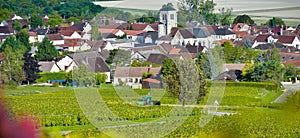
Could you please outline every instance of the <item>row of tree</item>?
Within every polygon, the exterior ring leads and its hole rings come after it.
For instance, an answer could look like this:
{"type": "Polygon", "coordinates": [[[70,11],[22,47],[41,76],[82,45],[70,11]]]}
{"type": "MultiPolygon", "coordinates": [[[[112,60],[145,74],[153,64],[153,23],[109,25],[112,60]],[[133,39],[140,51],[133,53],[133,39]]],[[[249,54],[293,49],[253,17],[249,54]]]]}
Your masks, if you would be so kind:
{"type": "Polygon", "coordinates": [[[3,54],[3,58],[4,58],[1,65],[1,78],[4,79],[5,83],[12,83],[16,82],[20,84],[23,82],[29,83],[33,83],[39,77],[38,72],[40,72],[38,68],[38,60],[42,60],[42,59],[58,57],[59,53],[51,42],[47,37],[40,43],[35,43],[38,47],[38,52],[37,50],[36,54],[33,58],[29,52],[31,51],[32,44],[29,43],[29,36],[27,32],[27,30],[20,30],[22,31],[18,32],[16,36],[12,36],[6,39],[2,44],[0,48],[0,52],[3,54]]]}

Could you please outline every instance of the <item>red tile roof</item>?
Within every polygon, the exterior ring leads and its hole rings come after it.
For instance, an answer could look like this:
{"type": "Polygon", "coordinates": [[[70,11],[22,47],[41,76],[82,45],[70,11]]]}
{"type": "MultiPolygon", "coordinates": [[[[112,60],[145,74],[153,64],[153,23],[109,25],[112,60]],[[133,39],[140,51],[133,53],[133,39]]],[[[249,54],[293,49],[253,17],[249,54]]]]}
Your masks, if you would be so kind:
{"type": "Polygon", "coordinates": [[[160,84],[160,81],[156,79],[148,78],[147,79],[143,79],[143,82],[154,83],[160,84]]]}
{"type": "Polygon", "coordinates": [[[36,36],[38,35],[34,32],[28,32],[28,35],[31,36],[36,36]]]}
{"type": "Polygon", "coordinates": [[[276,42],[288,44],[292,44],[296,37],[297,36],[278,36],[278,41],[276,42]]]}
{"type": "Polygon", "coordinates": [[[176,55],[180,53],[181,49],[179,48],[173,48],[169,53],[169,54],[174,55],[176,55]]]}
{"type": "Polygon", "coordinates": [[[63,35],[66,36],[70,36],[76,31],[68,30],[62,30],[58,31],[63,35]]]}
{"type": "Polygon", "coordinates": [[[133,30],[140,31],[145,29],[148,25],[149,24],[128,24],[128,26],[126,27],[128,27],[132,26],[133,30]]]}
{"type": "Polygon", "coordinates": [[[59,34],[47,34],[47,37],[51,40],[63,40],[63,37],[59,34]]]}
{"type": "Polygon", "coordinates": [[[248,35],[249,35],[249,33],[245,31],[238,31],[233,33],[236,33],[236,37],[239,38],[243,38],[248,35]]]}
{"type": "Polygon", "coordinates": [[[156,31],[158,31],[158,28],[159,22],[155,22],[155,23],[149,25],[156,31]]]}
{"type": "Polygon", "coordinates": [[[115,34],[119,31],[121,30],[119,29],[115,29],[103,28],[99,28],[98,31],[103,34],[106,33],[110,33],[115,34]]]}
{"type": "Polygon", "coordinates": [[[128,30],[122,30],[128,35],[135,36],[145,33],[144,31],[128,30]]]}
{"type": "Polygon", "coordinates": [[[255,41],[260,42],[267,42],[267,40],[270,35],[261,35],[263,34],[259,35],[255,38],[255,41]]]}
{"type": "Polygon", "coordinates": [[[286,67],[286,65],[291,64],[297,67],[300,67],[300,60],[294,60],[292,61],[285,62],[283,63],[286,67]]]}
{"type": "Polygon", "coordinates": [[[64,46],[73,47],[74,46],[78,46],[79,44],[79,40],[77,39],[65,39],[64,42],[64,46]]]}

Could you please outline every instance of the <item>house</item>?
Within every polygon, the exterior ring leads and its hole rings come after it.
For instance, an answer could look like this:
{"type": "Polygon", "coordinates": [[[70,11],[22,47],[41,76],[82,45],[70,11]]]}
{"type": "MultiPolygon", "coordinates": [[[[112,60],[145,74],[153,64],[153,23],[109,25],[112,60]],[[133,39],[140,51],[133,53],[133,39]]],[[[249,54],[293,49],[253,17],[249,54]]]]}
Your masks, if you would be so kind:
{"type": "Polygon", "coordinates": [[[61,30],[59,31],[61,35],[62,35],[64,39],[81,39],[81,35],[76,31],[71,29],[67,29],[65,30],[61,30]]]}
{"type": "Polygon", "coordinates": [[[153,32],[158,31],[153,28],[152,27],[150,24],[146,23],[141,23],[139,24],[136,23],[132,24],[128,24],[127,26],[128,30],[142,31],[147,32],[153,32]]]}
{"type": "Polygon", "coordinates": [[[273,43],[275,40],[274,39],[271,35],[267,34],[261,34],[259,35],[255,38],[254,43],[252,46],[252,48],[258,47],[257,46],[262,44],[273,43]]]}
{"type": "Polygon", "coordinates": [[[129,39],[119,39],[115,40],[111,40],[107,41],[110,42],[113,48],[114,49],[118,49],[129,50],[134,47],[134,41],[133,41],[129,39]]]}
{"type": "Polygon", "coordinates": [[[142,82],[142,89],[146,89],[157,88],[162,88],[162,85],[161,80],[153,78],[145,78],[147,79],[143,79],[142,82]]]}
{"type": "Polygon", "coordinates": [[[66,51],[74,52],[82,50],[79,48],[81,47],[80,40],[76,39],[64,39],[64,44],[59,47],[61,47],[66,51]]]}
{"type": "Polygon", "coordinates": [[[294,47],[298,49],[300,49],[300,42],[297,36],[278,36],[278,40],[275,42],[279,43],[283,43],[282,44],[290,47],[294,47]]]}
{"type": "Polygon", "coordinates": [[[36,31],[37,36],[37,40],[38,42],[42,42],[44,39],[47,33],[48,35],[49,31],[49,28],[37,28],[36,31]]]}
{"type": "Polygon", "coordinates": [[[193,45],[201,45],[199,46],[210,45],[208,44],[212,43],[212,39],[211,35],[207,29],[208,28],[202,27],[201,28],[197,28],[183,29],[178,29],[173,38],[171,41],[171,45],[177,45],[184,46],[189,43],[193,45]]]}
{"type": "Polygon", "coordinates": [[[216,40],[221,40],[225,39],[227,40],[236,39],[236,35],[235,33],[231,31],[226,28],[218,28],[214,30],[213,38],[216,40]]]}
{"type": "Polygon", "coordinates": [[[28,32],[29,38],[29,42],[32,43],[38,42],[38,37],[36,33],[37,32],[28,32]]]}
{"type": "Polygon", "coordinates": [[[78,30],[81,31],[81,35],[82,39],[87,40],[91,40],[91,33],[92,27],[90,23],[88,22],[77,22],[79,23],[75,23],[71,26],[74,27],[78,30]]]}
{"type": "Polygon", "coordinates": [[[61,71],[59,67],[57,65],[55,61],[42,61],[38,62],[38,65],[40,65],[39,68],[40,71],[45,72],[57,72],[61,71]]]}
{"type": "Polygon", "coordinates": [[[86,41],[86,44],[90,46],[92,50],[92,51],[96,51],[100,52],[104,50],[108,50],[109,51],[114,49],[110,42],[103,40],[100,40],[96,41],[86,41]]]}
{"type": "Polygon", "coordinates": [[[0,26],[0,35],[14,35],[15,33],[15,32],[12,27],[8,26],[0,26]]]}
{"type": "Polygon", "coordinates": [[[151,53],[147,60],[147,62],[152,63],[159,65],[162,65],[164,60],[168,58],[166,55],[162,54],[155,53],[151,53]]]}
{"type": "Polygon", "coordinates": [[[77,66],[74,61],[71,57],[67,55],[68,56],[66,56],[62,58],[58,61],[57,60],[56,64],[59,68],[61,71],[69,72],[75,69],[76,67],[77,69],[77,66]]]}
{"type": "Polygon", "coordinates": [[[104,60],[97,51],[92,51],[90,52],[82,52],[70,54],[69,55],[74,61],[77,67],[81,65],[83,65],[87,67],[88,71],[96,73],[102,73],[107,75],[106,83],[107,82],[111,82],[110,77],[110,69],[109,67],[104,60]]]}
{"type": "Polygon", "coordinates": [[[283,63],[285,67],[286,66],[290,64],[293,65],[298,68],[300,68],[300,60],[291,60],[293,61],[288,61],[283,63]]]}
{"type": "Polygon", "coordinates": [[[173,49],[172,45],[171,45],[168,43],[160,43],[162,44],[158,44],[161,49],[162,49],[165,54],[167,54],[173,49]]]}
{"type": "Polygon", "coordinates": [[[136,60],[140,62],[144,62],[145,61],[149,58],[150,54],[155,53],[159,54],[162,53],[160,47],[158,46],[147,46],[143,47],[136,47],[131,49],[131,64],[133,60],[136,60]]]}
{"type": "Polygon", "coordinates": [[[136,42],[139,40],[142,40],[143,38],[143,34],[146,32],[142,31],[130,30],[123,30],[126,35],[127,35],[127,39],[130,39],[136,42]]]}
{"type": "Polygon", "coordinates": [[[240,70],[228,70],[230,71],[226,71],[222,73],[213,79],[215,81],[223,81],[221,80],[226,81],[233,81],[240,82],[242,79],[242,71],[240,70]]]}
{"type": "Polygon", "coordinates": [[[113,34],[116,36],[122,37],[121,36],[125,35],[125,32],[119,29],[112,29],[104,28],[100,28],[98,29],[99,33],[104,34],[113,34]]]}
{"type": "Polygon", "coordinates": [[[63,37],[59,34],[47,34],[46,37],[48,37],[50,39],[54,46],[57,46],[64,45],[64,41],[63,37]]]}
{"type": "MultiPolygon", "coordinates": [[[[129,86],[132,87],[136,85],[136,84],[140,85],[142,82],[142,78],[144,73],[152,73],[152,76],[155,77],[159,76],[160,72],[161,72],[161,68],[143,67],[117,67],[115,71],[114,80],[113,84],[117,86],[120,85],[124,84],[129,86]]],[[[138,87],[141,88],[141,86],[138,87]]]]}

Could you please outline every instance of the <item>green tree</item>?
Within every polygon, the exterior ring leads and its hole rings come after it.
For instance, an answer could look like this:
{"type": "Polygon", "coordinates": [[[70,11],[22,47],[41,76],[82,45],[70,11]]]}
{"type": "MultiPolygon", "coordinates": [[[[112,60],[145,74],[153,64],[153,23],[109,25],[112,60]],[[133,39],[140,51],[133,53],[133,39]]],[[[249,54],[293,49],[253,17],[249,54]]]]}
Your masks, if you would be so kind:
{"type": "Polygon", "coordinates": [[[10,19],[10,11],[8,9],[4,8],[5,9],[1,9],[0,16],[0,22],[3,22],[1,21],[6,20],[10,19]]]}
{"type": "Polygon", "coordinates": [[[289,64],[285,66],[285,76],[297,76],[298,74],[297,75],[297,70],[296,66],[293,65],[293,64],[289,64]]]}
{"type": "Polygon", "coordinates": [[[270,49],[263,53],[263,61],[265,62],[269,61],[274,60],[278,62],[281,62],[282,57],[281,56],[279,53],[279,50],[276,48],[272,48],[274,49],[270,49]]]}
{"type": "Polygon", "coordinates": [[[19,20],[13,20],[12,26],[14,30],[19,31],[21,31],[22,27],[22,25],[19,20]]]}
{"type": "Polygon", "coordinates": [[[187,104],[195,103],[196,102],[200,102],[206,94],[207,93],[206,84],[206,80],[202,71],[200,67],[196,65],[193,59],[183,59],[183,60],[176,58],[178,59],[173,59],[174,61],[170,59],[166,59],[164,62],[162,69],[163,78],[164,78],[167,89],[168,92],[172,95],[176,97],[181,101],[183,106],[187,104]]]}
{"type": "Polygon", "coordinates": [[[220,15],[220,24],[223,25],[230,25],[231,23],[230,16],[232,15],[232,11],[233,9],[232,8],[230,9],[227,8],[226,10],[223,6],[223,8],[219,9],[220,15]]]}
{"type": "Polygon", "coordinates": [[[100,85],[105,83],[107,78],[107,75],[102,73],[96,73],[95,76],[95,81],[96,85],[100,85]]]}
{"type": "Polygon", "coordinates": [[[30,22],[31,27],[35,29],[36,28],[40,26],[41,28],[43,25],[43,21],[42,17],[39,16],[35,14],[33,14],[30,18],[29,20],[30,22]]]}
{"type": "Polygon", "coordinates": [[[233,24],[241,23],[245,23],[250,25],[254,24],[254,22],[251,18],[250,16],[243,14],[245,15],[239,15],[234,19],[233,24]]]}
{"type": "Polygon", "coordinates": [[[3,52],[3,56],[4,58],[1,65],[1,73],[5,74],[8,77],[9,81],[14,81],[19,82],[23,81],[24,77],[23,71],[24,72],[22,68],[24,64],[23,57],[23,51],[19,49],[13,49],[12,46],[8,45],[9,46],[6,46],[3,52]]]}
{"type": "Polygon", "coordinates": [[[95,21],[92,25],[92,40],[95,41],[100,39],[99,29],[99,25],[97,21],[95,21]]]}
{"type": "Polygon", "coordinates": [[[16,40],[15,36],[10,36],[10,37],[6,39],[3,43],[0,48],[0,52],[4,52],[5,48],[8,46],[10,46],[13,50],[17,49],[23,52],[21,53],[24,54],[26,50],[24,46],[23,47],[21,43],[17,38],[16,40]]]}
{"type": "Polygon", "coordinates": [[[276,17],[271,18],[273,19],[268,20],[265,24],[266,25],[270,26],[269,27],[284,26],[285,26],[285,22],[280,18],[276,17]]]}
{"type": "Polygon", "coordinates": [[[75,81],[78,85],[78,86],[82,87],[83,86],[93,86],[95,83],[95,78],[94,73],[88,71],[86,66],[82,65],[80,65],[77,69],[73,70],[73,81],[75,81]]]}
{"type": "Polygon", "coordinates": [[[178,6],[179,8],[180,18],[185,19],[187,20],[182,22],[190,22],[194,20],[197,21],[205,22],[209,24],[216,24],[218,21],[216,14],[214,13],[213,13],[215,5],[217,4],[213,2],[215,1],[209,0],[179,0],[179,4],[178,6]]]}
{"type": "Polygon", "coordinates": [[[148,73],[143,73],[142,79],[145,79],[150,78],[154,75],[150,72],[148,73]]]}
{"type": "Polygon", "coordinates": [[[54,14],[49,16],[49,21],[48,19],[47,24],[53,27],[53,26],[57,26],[61,25],[64,21],[63,19],[59,14],[55,13],[54,14]]]}
{"type": "Polygon", "coordinates": [[[32,58],[31,54],[27,53],[26,52],[23,59],[24,61],[23,69],[26,75],[26,79],[24,80],[27,84],[34,83],[37,79],[41,77],[39,73],[40,72],[39,67],[37,60],[36,60],[33,58],[32,58]]]}
{"type": "Polygon", "coordinates": [[[22,30],[16,34],[16,37],[17,39],[21,44],[22,45],[26,48],[26,52],[29,52],[31,50],[31,46],[29,40],[29,33],[28,35],[27,30],[24,29],[22,30]]]}
{"type": "Polygon", "coordinates": [[[51,58],[58,57],[59,55],[59,54],[54,45],[51,43],[49,38],[45,37],[43,41],[42,42],[38,44],[38,50],[35,57],[37,60],[41,60],[47,58],[51,58]]]}

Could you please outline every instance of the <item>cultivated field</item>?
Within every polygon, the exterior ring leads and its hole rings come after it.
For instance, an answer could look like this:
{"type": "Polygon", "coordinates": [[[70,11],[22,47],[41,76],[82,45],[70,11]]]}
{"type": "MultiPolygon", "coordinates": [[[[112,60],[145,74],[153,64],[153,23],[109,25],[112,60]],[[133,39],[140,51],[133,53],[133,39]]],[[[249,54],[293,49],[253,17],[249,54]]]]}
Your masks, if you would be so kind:
{"type": "MultiPolygon", "coordinates": [[[[291,24],[295,23],[300,22],[300,13],[299,15],[300,9],[300,1],[298,0],[264,0],[266,1],[258,0],[250,0],[252,1],[244,0],[214,0],[214,1],[217,5],[215,11],[218,12],[218,8],[219,9],[223,7],[228,8],[233,8],[233,14],[247,14],[253,16],[257,18],[258,17],[263,18],[262,21],[269,19],[269,17],[273,17],[274,16],[284,18],[284,20],[291,24]]],[[[125,0],[121,1],[114,1],[96,2],[93,3],[101,5],[107,7],[114,7],[121,8],[134,9],[159,10],[163,4],[170,2],[174,3],[173,4],[173,5],[177,5],[178,0],[153,0],[149,1],[137,0],[125,0]]]]}
{"type": "MultiPolygon", "coordinates": [[[[31,86],[25,87],[21,87],[15,90],[5,90],[4,96],[5,102],[9,108],[17,116],[29,114],[35,115],[43,129],[49,133],[62,132],[69,132],[69,137],[106,137],[107,132],[112,136],[119,136],[116,134],[123,133],[127,137],[159,136],[174,137],[189,137],[193,136],[200,137],[225,137],[230,134],[230,137],[284,137],[288,136],[297,137],[300,126],[300,122],[295,120],[299,117],[299,113],[287,114],[283,114],[278,105],[271,103],[282,93],[282,89],[277,91],[277,86],[269,83],[228,83],[225,88],[224,95],[219,107],[219,113],[235,113],[234,115],[228,116],[212,116],[208,114],[207,110],[201,111],[206,103],[204,102],[194,106],[196,108],[177,106],[171,106],[178,102],[174,97],[167,95],[163,89],[153,89],[151,92],[154,100],[160,100],[163,105],[159,106],[136,106],[135,102],[140,99],[142,95],[148,94],[149,90],[132,90],[124,87],[118,88],[114,88],[110,85],[106,85],[99,88],[78,88],[74,89],[70,87],[63,88],[53,87],[35,87],[31,86]],[[213,119],[203,127],[200,127],[199,122],[208,120],[209,118],[213,119]],[[288,115],[291,117],[285,119],[281,117],[288,115]],[[106,106],[101,106],[104,102],[106,106]],[[102,100],[98,98],[101,96],[102,100]],[[98,95],[97,97],[93,93],[98,95]]],[[[203,99],[207,100],[210,93],[203,99]]],[[[216,84],[211,86],[221,86],[216,84]]]]}

